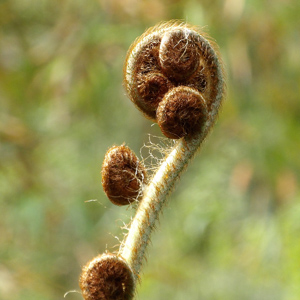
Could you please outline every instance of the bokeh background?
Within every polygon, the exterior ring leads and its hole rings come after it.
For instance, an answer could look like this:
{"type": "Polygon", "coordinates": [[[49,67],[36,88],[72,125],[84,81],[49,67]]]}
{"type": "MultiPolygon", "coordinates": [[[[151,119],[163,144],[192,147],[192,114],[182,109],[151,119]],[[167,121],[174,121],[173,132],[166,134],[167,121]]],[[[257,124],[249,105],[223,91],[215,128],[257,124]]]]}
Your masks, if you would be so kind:
{"type": "MultiPolygon", "coordinates": [[[[120,229],[134,213],[134,209],[115,207],[109,202],[102,191],[100,169],[105,152],[111,145],[125,142],[138,154],[143,144],[154,143],[164,144],[158,126],[145,119],[126,97],[122,84],[122,67],[128,47],[146,28],[164,20],[179,19],[201,26],[207,26],[207,31],[218,41],[227,73],[227,95],[218,122],[203,148],[185,173],[170,199],[152,239],[138,289],[137,299],[144,300],[182,299],[229,300],[244,299],[255,300],[300,300],[300,76],[300,0],[202,0],[97,0],[0,0],[0,282],[0,299],[5,300],[62,300],[66,291],[79,290],[78,279],[82,266],[94,256],[107,250],[115,251],[124,231],[120,229]]],[[[77,292],[67,294],[66,299],[82,299],[77,292]]]]}

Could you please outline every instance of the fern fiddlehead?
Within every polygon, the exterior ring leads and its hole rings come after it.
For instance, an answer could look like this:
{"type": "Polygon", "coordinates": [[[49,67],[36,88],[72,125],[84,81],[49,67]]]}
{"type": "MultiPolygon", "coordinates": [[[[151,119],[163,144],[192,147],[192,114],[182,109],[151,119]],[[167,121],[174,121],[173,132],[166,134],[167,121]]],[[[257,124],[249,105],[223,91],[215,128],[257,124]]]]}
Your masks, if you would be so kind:
{"type": "Polygon", "coordinates": [[[147,178],[146,170],[127,146],[114,147],[109,150],[104,162],[102,174],[102,180],[105,192],[111,201],[118,205],[124,205],[138,199],[139,204],[135,215],[130,225],[129,231],[116,254],[104,254],[96,257],[84,267],[80,280],[80,285],[85,300],[115,299],[120,300],[132,299],[151,233],[158,218],[161,210],[170,191],[186,166],[197,151],[215,122],[224,94],[225,87],[223,67],[216,46],[199,28],[187,24],[171,21],[149,29],[133,43],[128,52],[124,67],[124,84],[130,99],[146,117],[158,123],[162,132],[166,137],[177,140],[174,146],[151,178],[147,178]]]}

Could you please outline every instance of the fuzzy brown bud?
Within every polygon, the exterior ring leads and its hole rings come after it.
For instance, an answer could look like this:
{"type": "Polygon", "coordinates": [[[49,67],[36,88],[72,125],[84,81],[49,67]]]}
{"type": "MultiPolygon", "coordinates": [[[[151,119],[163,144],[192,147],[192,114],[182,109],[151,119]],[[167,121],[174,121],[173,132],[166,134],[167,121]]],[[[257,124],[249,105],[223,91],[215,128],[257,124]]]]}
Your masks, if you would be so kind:
{"type": "Polygon", "coordinates": [[[176,139],[189,135],[191,135],[200,132],[208,116],[206,103],[204,99],[198,91],[188,87],[180,86],[169,91],[164,97],[157,110],[157,121],[164,135],[169,138],[176,139]]]}
{"type": "Polygon", "coordinates": [[[167,32],[163,35],[160,46],[159,57],[163,72],[175,81],[179,81],[186,80],[195,72],[199,65],[199,59],[200,57],[196,33],[186,28],[182,28],[176,30],[167,32]]]}
{"type": "Polygon", "coordinates": [[[111,254],[104,254],[96,257],[92,260],[83,268],[79,283],[83,296],[85,300],[127,300],[132,299],[134,288],[134,280],[133,273],[125,261],[119,256],[111,254]]]}
{"type": "Polygon", "coordinates": [[[132,150],[128,147],[123,145],[119,146],[115,146],[109,149],[106,154],[104,160],[102,167],[102,183],[104,191],[111,202],[117,205],[126,205],[140,198],[142,194],[142,186],[146,179],[146,171],[142,163],[138,159],[132,150]]]}
{"type": "Polygon", "coordinates": [[[148,72],[150,73],[137,75],[137,87],[138,91],[141,96],[141,100],[139,103],[140,108],[146,110],[151,118],[155,118],[156,110],[159,103],[162,99],[165,94],[168,90],[174,86],[163,74],[152,72],[148,72]]]}

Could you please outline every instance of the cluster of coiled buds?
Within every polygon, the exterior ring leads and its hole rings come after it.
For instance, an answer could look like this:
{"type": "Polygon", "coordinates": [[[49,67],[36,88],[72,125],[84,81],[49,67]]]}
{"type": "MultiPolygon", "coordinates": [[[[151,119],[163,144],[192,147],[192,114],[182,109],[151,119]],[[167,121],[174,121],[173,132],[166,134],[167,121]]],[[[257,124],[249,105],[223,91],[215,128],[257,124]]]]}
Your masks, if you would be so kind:
{"type": "Polygon", "coordinates": [[[146,31],[131,47],[128,53],[124,69],[125,87],[130,98],[141,111],[149,118],[157,122],[166,137],[176,139],[199,133],[205,126],[206,121],[211,118],[210,114],[215,113],[214,107],[219,106],[221,98],[216,99],[217,95],[223,90],[223,83],[220,74],[220,64],[216,56],[216,52],[212,43],[208,41],[199,29],[185,24],[181,25],[175,22],[160,25],[146,31]]]}
{"type": "Polygon", "coordinates": [[[107,253],[96,257],[84,267],[80,280],[80,286],[85,300],[126,300],[132,299],[138,276],[152,230],[167,196],[175,182],[206,136],[215,121],[224,92],[224,79],[222,67],[214,43],[208,40],[206,35],[196,27],[172,21],[151,28],[133,43],[128,52],[124,67],[124,84],[129,97],[136,106],[149,118],[157,123],[166,137],[178,140],[172,149],[158,168],[155,174],[149,180],[145,167],[128,147],[124,145],[111,147],[106,154],[102,168],[102,185],[107,196],[115,205],[125,205],[134,202],[139,202],[135,216],[130,225],[129,231],[125,239],[121,244],[118,253],[114,254],[107,253]]]}

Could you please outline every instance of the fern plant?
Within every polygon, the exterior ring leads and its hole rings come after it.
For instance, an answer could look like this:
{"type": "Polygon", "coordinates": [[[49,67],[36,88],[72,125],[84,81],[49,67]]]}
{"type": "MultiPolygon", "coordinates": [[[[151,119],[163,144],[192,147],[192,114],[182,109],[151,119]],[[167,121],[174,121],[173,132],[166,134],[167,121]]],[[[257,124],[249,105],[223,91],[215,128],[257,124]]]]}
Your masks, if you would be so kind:
{"type": "Polygon", "coordinates": [[[104,190],[110,200],[117,205],[125,205],[138,201],[138,206],[128,232],[117,253],[106,253],[93,258],[83,269],[80,279],[80,285],[84,299],[89,300],[122,300],[133,299],[145,253],[151,235],[167,197],[181,174],[197,151],[214,124],[223,98],[225,89],[223,68],[218,52],[217,46],[202,30],[197,27],[175,21],[169,21],[149,29],[133,43],[128,52],[124,67],[124,84],[129,97],[136,106],[148,118],[158,123],[163,134],[168,138],[177,140],[159,166],[153,176],[148,176],[144,165],[129,148],[124,145],[112,147],[106,154],[102,169],[102,182],[104,190]]]}

